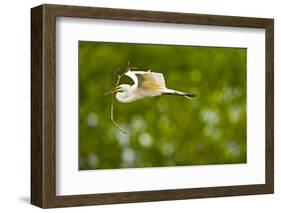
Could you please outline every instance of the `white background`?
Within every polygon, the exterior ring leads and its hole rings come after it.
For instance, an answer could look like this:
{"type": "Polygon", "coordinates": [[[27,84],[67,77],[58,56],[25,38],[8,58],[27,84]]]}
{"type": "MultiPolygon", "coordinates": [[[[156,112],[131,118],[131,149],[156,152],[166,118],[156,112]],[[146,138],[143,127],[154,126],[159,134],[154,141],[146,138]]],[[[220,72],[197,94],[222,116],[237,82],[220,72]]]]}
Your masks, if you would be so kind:
{"type": "MultiPolygon", "coordinates": [[[[29,11],[30,7],[38,5],[44,2],[35,0],[17,1],[2,1],[0,9],[1,35],[1,68],[0,89],[1,99],[0,118],[1,156],[0,197],[1,203],[0,208],[1,212],[10,212],[20,210],[20,212],[38,212],[42,210],[28,204],[29,200],[30,178],[30,84],[30,15],[29,11]]],[[[255,211],[278,212],[278,207],[280,207],[281,187],[279,179],[281,175],[280,170],[281,154],[279,142],[281,140],[280,129],[281,113],[280,109],[281,99],[280,93],[281,89],[280,61],[275,60],[275,104],[276,108],[275,115],[275,160],[276,164],[275,169],[275,176],[276,182],[274,195],[265,195],[188,200],[147,203],[114,205],[106,206],[52,209],[48,212],[63,212],[67,211],[72,212],[138,212],[151,211],[172,212],[170,211],[184,212],[188,211],[193,212],[251,212],[255,211]]],[[[76,1],[72,0],[50,1],[47,3],[75,4],[79,5],[117,7],[125,8],[200,13],[207,13],[227,15],[253,16],[260,17],[270,17],[275,18],[275,59],[281,58],[280,39],[281,21],[280,6],[276,0],[258,1],[247,1],[239,0],[233,1],[225,0],[221,1],[211,0],[195,0],[191,1],[173,0],[166,1],[162,0],[147,0],[137,1],[129,0],[109,1],[105,0],[95,1],[76,1]]]]}

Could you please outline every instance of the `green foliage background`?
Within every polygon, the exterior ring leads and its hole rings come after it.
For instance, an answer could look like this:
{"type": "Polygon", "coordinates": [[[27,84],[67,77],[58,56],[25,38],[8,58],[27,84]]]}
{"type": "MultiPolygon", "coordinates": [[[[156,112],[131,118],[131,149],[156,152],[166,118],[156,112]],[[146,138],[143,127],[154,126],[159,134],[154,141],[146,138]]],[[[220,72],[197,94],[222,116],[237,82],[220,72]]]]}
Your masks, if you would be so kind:
{"type": "MultiPolygon", "coordinates": [[[[213,164],[246,163],[246,49],[240,48],[226,48],[152,45],[86,42],[80,40],[79,45],[79,164],[80,170],[138,167],[150,167],[213,164]],[[111,97],[103,94],[112,87],[115,82],[114,75],[116,69],[121,67],[121,72],[126,71],[128,60],[132,66],[145,70],[150,69],[154,72],[160,72],[164,74],[167,87],[183,91],[196,93],[198,96],[191,101],[183,97],[171,96],[164,96],[149,98],[126,104],[115,101],[115,120],[129,133],[126,135],[119,131],[110,120],[111,97]]],[[[133,83],[130,79],[122,78],[121,83],[133,83]]]]}

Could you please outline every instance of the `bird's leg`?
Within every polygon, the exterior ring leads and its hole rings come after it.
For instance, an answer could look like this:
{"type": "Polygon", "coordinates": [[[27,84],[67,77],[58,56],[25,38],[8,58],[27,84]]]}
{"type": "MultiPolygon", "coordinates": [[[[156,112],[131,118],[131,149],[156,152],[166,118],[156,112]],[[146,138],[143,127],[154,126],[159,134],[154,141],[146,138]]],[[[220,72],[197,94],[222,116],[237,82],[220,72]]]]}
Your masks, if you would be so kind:
{"type": "Polygon", "coordinates": [[[188,96],[183,96],[186,98],[190,100],[192,100],[192,98],[188,96]]]}

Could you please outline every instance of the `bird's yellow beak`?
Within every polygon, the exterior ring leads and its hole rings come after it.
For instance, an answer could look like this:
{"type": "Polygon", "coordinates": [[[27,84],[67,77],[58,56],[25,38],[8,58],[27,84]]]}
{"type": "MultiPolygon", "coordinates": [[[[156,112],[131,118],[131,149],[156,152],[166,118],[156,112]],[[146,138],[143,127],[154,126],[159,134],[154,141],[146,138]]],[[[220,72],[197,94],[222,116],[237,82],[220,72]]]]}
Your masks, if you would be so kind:
{"type": "Polygon", "coordinates": [[[103,95],[109,95],[110,94],[111,95],[118,91],[120,88],[120,86],[115,86],[117,87],[114,87],[103,95]]]}

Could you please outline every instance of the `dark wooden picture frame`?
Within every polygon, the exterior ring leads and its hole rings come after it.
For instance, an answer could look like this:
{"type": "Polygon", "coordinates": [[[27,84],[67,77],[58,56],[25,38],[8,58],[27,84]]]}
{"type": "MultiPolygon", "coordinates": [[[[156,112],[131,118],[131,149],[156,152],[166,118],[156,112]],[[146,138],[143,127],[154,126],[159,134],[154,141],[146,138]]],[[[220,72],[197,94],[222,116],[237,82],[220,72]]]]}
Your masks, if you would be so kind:
{"type": "Polygon", "coordinates": [[[31,203],[37,206],[44,208],[90,205],[122,203],[154,201],[227,196],[247,195],[273,193],[274,189],[274,23],[273,19],[256,18],[225,16],[191,14],[134,10],[102,8],[56,5],[42,5],[31,9],[31,119],[31,203]],[[55,66],[56,62],[56,17],[69,17],[102,19],[136,21],[185,24],[258,28],[265,29],[266,39],[266,59],[266,117],[265,122],[266,126],[265,149],[266,162],[265,169],[265,184],[245,185],[184,189],[159,190],[155,191],[142,191],[114,193],[60,196],[56,196],[56,70],[55,66]]]}

